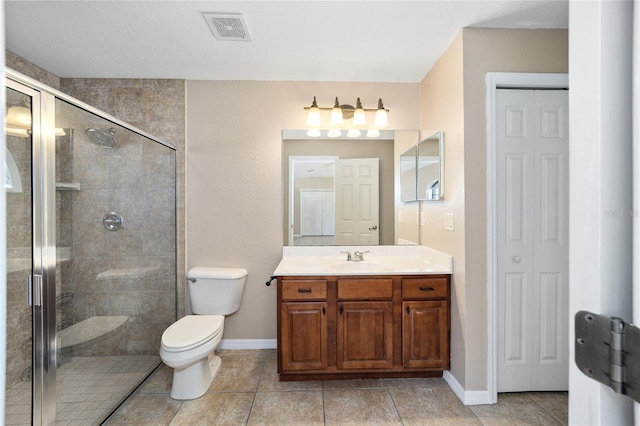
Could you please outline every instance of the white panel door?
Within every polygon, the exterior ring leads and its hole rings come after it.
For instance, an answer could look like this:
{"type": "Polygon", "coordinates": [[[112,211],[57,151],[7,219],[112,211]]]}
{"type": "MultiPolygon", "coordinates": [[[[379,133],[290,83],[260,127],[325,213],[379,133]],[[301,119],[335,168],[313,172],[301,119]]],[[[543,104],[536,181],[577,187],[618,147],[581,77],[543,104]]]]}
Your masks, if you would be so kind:
{"type": "Polygon", "coordinates": [[[336,164],[335,201],[336,218],[335,223],[335,245],[379,245],[379,158],[362,158],[360,159],[340,159],[336,164]]]}
{"type": "Polygon", "coordinates": [[[334,231],[334,190],[300,190],[300,231],[302,236],[326,236],[333,235],[334,231]]]}
{"type": "Polygon", "coordinates": [[[541,390],[568,390],[568,384],[568,188],[568,94],[562,90],[497,90],[497,190],[498,288],[498,392],[541,390]]]}
{"type": "Polygon", "coordinates": [[[333,190],[322,191],[322,235],[327,236],[334,235],[335,231],[335,194],[333,190]]]}
{"type": "Polygon", "coordinates": [[[316,191],[300,190],[300,215],[301,235],[306,236],[314,236],[321,235],[322,229],[322,201],[321,194],[316,191]]]}

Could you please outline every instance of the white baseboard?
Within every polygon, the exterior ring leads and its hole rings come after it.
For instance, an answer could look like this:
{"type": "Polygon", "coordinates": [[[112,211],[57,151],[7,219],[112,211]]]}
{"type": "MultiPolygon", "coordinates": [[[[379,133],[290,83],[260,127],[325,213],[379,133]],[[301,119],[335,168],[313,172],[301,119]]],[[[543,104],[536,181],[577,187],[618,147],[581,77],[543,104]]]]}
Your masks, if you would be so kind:
{"type": "Polygon", "coordinates": [[[476,391],[466,391],[449,371],[443,371],[443,379],[448,383],[450,387],[458,397],[464,405],[482,405],[491,404],[488,390],[476,391]]]}
{"type": "Polygon", "coordinates": [[[277,349],[277,339],[223,339],[217,349],[277,349]]]}

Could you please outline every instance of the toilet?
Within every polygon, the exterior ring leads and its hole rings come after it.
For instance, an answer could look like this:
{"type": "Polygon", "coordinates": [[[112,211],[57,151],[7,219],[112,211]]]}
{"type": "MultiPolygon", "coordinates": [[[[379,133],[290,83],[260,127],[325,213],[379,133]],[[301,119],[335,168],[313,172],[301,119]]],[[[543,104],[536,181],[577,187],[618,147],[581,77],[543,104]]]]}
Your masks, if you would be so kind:
{"type": "Polygon", "coordinates": [[[171,398],[179,400],[195,399],[203,395],[209,388],[221,364],[220,357],[214,355],[214,351],[222,339],[225,316],[235,312],[240,308],[247,272],[244,268],[192,267],[187,274],[188,293],[193,314],[184,316],[165,330],[161,339],[160,357],[165,364],[174,369],[171,398]]]}

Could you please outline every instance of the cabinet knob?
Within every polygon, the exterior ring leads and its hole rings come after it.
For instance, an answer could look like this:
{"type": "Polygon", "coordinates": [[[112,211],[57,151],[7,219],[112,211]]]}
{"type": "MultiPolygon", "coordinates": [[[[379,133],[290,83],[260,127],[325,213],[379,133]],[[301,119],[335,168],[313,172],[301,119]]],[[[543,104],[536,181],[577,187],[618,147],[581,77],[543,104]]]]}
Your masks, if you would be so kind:
{"type": "Polygon", "coordinates": [[[513,257],[513,262],[518,263],[522,262],[521,261],[521,257],[518,255],[517,255],[513,257]]]}

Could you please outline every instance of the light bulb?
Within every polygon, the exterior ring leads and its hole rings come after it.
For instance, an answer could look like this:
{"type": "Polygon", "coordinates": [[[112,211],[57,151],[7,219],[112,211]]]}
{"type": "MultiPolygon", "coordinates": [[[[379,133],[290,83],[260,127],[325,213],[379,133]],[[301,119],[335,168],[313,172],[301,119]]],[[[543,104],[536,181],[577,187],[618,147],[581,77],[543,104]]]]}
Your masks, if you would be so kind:
{"type": "Polygon", "coordinates": [[[374,124],[377,129],[384,129],[389,126],[387,112],[383,105],[381,97],[378,102],[378,108],[375,115],[375,124],[374,124]]]}
{"type": "Polygon", "coordinates": [[[332,109],[331,114],[330,126],[335,128],[344,126],[343,114],[342,109],[339,104],[338,98],[336,96],[335,101],[335,103],[332,109]]]}
{"type": "Polygon", "coordinates": [[[313,102],[310,108],[309,108],[307,120],[306,124],[308,127],[319,128],[321,125],[320,112],[317,103],[315,95],[313,101],[313,102]]]}
{"type": "Polygon", "coordinates": [[[362,128],[362,127],[366,126],[366,122],[365,113],[361,103],[360,98],[357,98],[356,108],[354,111],[353,122],[353,126],[362,128]]]}

